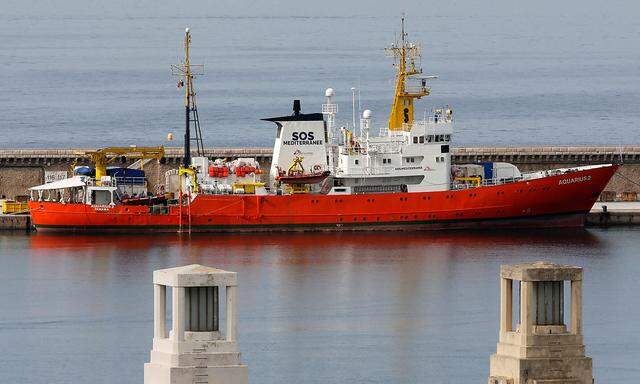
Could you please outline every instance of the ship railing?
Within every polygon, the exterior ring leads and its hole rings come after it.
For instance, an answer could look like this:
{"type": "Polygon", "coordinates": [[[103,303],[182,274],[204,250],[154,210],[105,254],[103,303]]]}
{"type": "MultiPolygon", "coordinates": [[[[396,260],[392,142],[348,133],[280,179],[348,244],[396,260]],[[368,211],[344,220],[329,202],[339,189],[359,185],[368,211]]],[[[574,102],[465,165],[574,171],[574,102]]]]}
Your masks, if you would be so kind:
{"type": "Polygon", "coordinates": [[[136,196],[142,193],[147,194],[147,181],[145,177],[115,177],[113,185],[118,188],[121,192],[130,196],[136,196]]]}
{"type": "Polygon", "coordinates": [[[322,114],[337,114],[338,112],[338,104],[332,104],[334,103],[330,104],[322,104],[322,114]]]}
{"type": "Polygon", "coordinates": [[[142,185],[146,184],[146,177],[116,177],[115,176],[116,186],[125,185],[142,185]]]}
{"type": "Polygon", "coordinates": [[[403,137],[407,134],[406,133],[410,132],[412,128],[412,124],[403,123],[401,127],[398,129],[390,129],[387,127],[380,127],[379,130],[379,136],[384,137],[403,137]]]}
{"type": "Polygon", "coordinates": [[[365,148],[361,146],[354,146],[348,147],[344,146],[346,147],[341,147],[341,154],[344,155],[353,155],[366,154],[366,148],[365,148]]]}
{"type": "Polygon", "coordinates": [[[414,122],[412,128],[413,134],[417,133],[417,130],[420,134],[423,130],[426,133],[452,133],[453,129],[451,125],[451,121],[441,120],[436,121],[435,117],[428,117],[423,120],[414,122]]]}
{"type": "Polygon", "coordinates": [[[451,188],[456,190],[476,188],[482,186],[494,186],[508,184],[516,182],[523,180],[523,176],[518,176],[520,177],[499,178],[483,179],[479,185],[472,183],[463,183],[457,182],[459,183],[453,182],[451,184],[451,188]]]}
{"type": "Polygon", "coordinates": [[[373,152],[383,154],[396,154],[401,152],[402,146],[400,142],[390,143],[369,143],[370,151],[373,152]]]}
{"type": "Polygon", "coordinates": [[[440,115],[434,115],[430,116],[427,116],[423,121],[429,124],[444,124],[451,123],[453,122],[453,118],[452,116],[440,115]]]}
{"type": "Polygon", "coordinates": [[[413,94],[417,95],[419,94],[424,95],[428,95],[431,89],[427,86],[419,85],[405,85],[404,93],[407,94],[413,94]]]}

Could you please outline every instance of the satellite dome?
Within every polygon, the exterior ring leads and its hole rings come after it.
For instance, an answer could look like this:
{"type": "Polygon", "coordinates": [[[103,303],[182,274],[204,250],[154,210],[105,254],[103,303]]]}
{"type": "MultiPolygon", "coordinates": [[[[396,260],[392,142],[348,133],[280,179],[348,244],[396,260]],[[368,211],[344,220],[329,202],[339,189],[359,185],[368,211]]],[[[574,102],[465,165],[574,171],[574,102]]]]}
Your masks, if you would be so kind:
{"type": "Polygon", "coordinates": [[[365,119],[369,119],[371,117],[372,113],[372,111],[368,109],[367,109],[363,111],[363,118],[365,119]]]}
{"type": "Polygon", "coordinates": [[[334,91],[333,88],[327,88],[325,92],[325,96],[328,97],[332,97],[334,95],[334,91]]]}

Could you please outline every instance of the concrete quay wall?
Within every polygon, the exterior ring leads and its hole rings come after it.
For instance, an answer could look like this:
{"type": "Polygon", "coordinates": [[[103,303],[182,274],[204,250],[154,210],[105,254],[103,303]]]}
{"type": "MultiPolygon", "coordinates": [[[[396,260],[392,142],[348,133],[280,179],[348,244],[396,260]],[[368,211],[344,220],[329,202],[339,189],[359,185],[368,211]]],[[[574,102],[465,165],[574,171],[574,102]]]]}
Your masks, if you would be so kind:
{"type": "Polygon", "coordinates": [[[12,215],[6,214],[0,214],[0,230],[17,231],[31,231],[32,228],[30,216],[27,214],[12,215]]]}
{"type": "MultiPolygon", "coordinates": [[[[515,164],[523,171],[533,171],[563,167],[607,163],[623,163],[623,165],[607,186],[601,198],[605,200],[637,200],[640,195],[640,146],[628,146],[624,147],[472,147],[452,149],[453,162],[458,164],[482,162],[507,162],[515,164]]],[[[70,171],[73,165],[90,165],[89,158],[81,154],[87,149],[0,149],[0,194],[11,198],[27,194],[29,187],[43,183],[45,171],[70,171]]],[[[255,157],[265,167],[271,162],[272,148],[206,148],[206,155],[211,158],[255,157]]],[[[164,174],[167,170],[176,168],[180,164],[183,152],[181,148],[166,148],[166,164],[159,164],[154,161],[147,163],[144,168],[151,184],[164,184],[164,174]]],[[[112,165],[127,166],[130,162],[121,163],[118,158],[112,165]]]]}

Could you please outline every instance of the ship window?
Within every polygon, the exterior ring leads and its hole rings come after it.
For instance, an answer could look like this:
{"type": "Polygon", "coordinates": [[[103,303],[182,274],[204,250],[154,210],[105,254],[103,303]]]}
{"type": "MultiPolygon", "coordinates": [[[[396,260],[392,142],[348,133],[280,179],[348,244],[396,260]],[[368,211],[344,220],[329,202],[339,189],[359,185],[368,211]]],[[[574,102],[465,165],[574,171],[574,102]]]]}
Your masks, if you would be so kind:
{"type": "Polygon", "coordinates": [[[413,138],[413,143],[416,144],[418,143],[418,138],[419,137],[415,136],[413,138]]]}
{"type": "Polygon", "coordinates": [[[419,138],[419,142],[422,143],[424,143],[424,136],[420,136],[419,138]]]}
{"type": "Polygon", "coordinates": [[[436,162],[440,162],[440,157],[436,157],[436,162]]]}
{"type": "Polygon", "coordinates": [[[383,164],[386,164],[386,159],[387,158],[383,159],[383,164]]]}
{"type": "Polygon", "coordinates": [[[434,137],[433,135],[432,135],[428,135],[427,138],[427,142],[431,143],[432,141],[433,143],[434,137]]]}
{"type": "Polygon", "coordinates": [[[449,153],[449,145],[441,145],[441,153],[449,153]]]}
{"type": "Polygon", "coordinates": [[[446,136],[445,134],[445,141],[449,142],[451,138],[451,135],[447,134],[446,136]]]}
{"type": "Polygon", "coordinates": [[[109,205],[111,202],[111,192],[108,190],[92,190],[91,193],[91,204],[98,205],[109,205]]]}
{"type": "Polygon", "coordinates": [[[357,159],[354,160],[355,165],[358,165],[359,164],[359,160],[357,159]]]}
{"type": "Polygon", "coordinates": [[[390,164],[391,164],[391,159],[387,159],[387,163],[390,164]]]}

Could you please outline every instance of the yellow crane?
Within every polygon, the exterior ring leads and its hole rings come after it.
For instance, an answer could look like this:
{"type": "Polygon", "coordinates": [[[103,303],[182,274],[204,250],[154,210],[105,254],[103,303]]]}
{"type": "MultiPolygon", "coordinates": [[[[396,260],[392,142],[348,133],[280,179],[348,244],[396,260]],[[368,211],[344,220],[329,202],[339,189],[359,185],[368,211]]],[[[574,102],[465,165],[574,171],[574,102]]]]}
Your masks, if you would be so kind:
{"type": "Polygon", "coordinates": [[[163,160],[165,154],[164,147],[143,147],[132,146],[128,147],[108,147],[91,151],[85,151],[77,153],[77,155],[84,156],[90,156],[91,160],[95,166],[95,180],[99,183],[102,176],[106,176],[107,174],[106,170],[108,165],[117,159],[134,159],[138,160],[155,159],[159,161],[163,160]]]}

